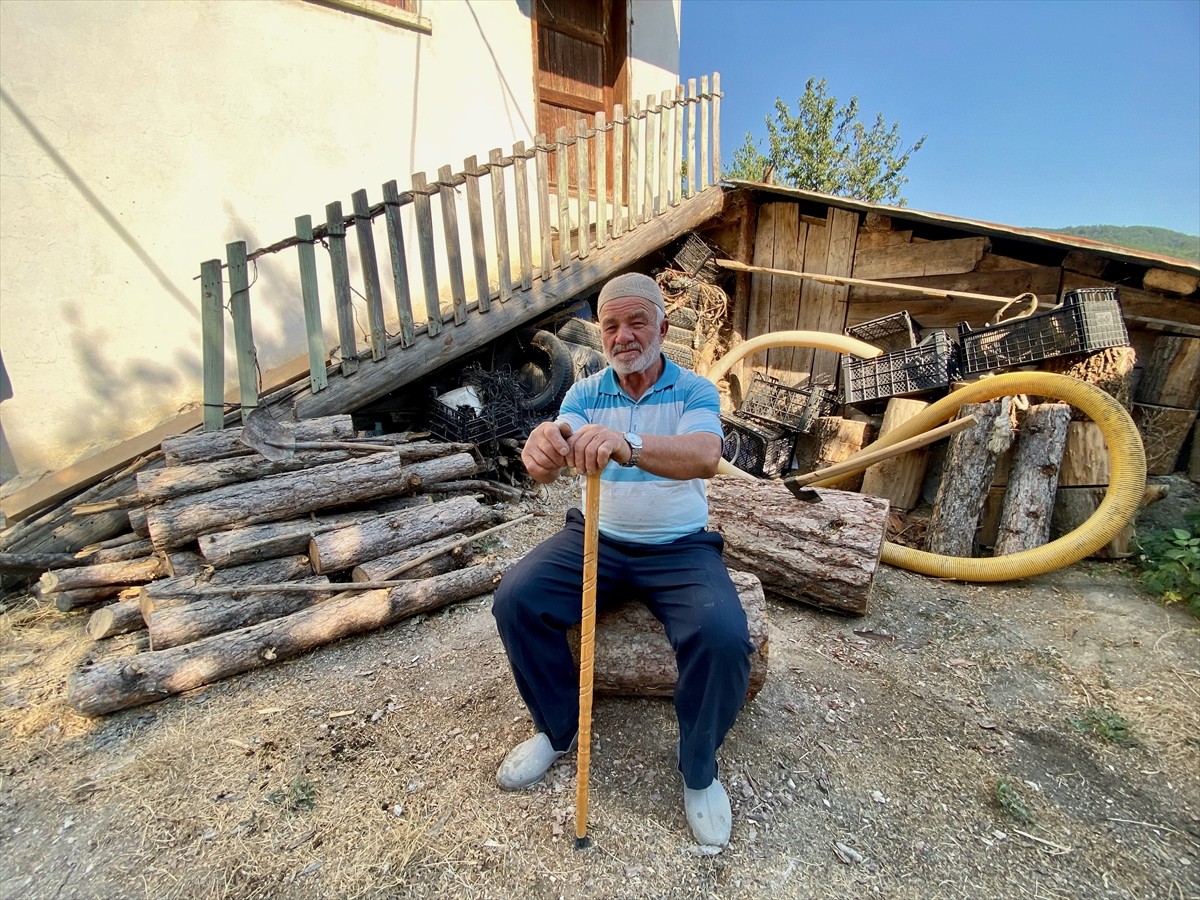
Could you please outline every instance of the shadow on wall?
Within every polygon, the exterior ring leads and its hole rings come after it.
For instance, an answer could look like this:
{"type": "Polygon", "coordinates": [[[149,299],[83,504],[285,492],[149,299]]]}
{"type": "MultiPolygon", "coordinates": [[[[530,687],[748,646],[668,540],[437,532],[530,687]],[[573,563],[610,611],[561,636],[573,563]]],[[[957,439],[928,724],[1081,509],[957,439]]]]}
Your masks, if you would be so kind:
{"type": "Polygon", "coordinates": [[[186,310],[195,321],[201,321],[197,305],[186,297],[134,236],[128,231],[67,161],[24,113],[18,104],[4,89],[0,87],[0,100],[10,111],[39,147],[112,231],[127,245],[137,258],[150,272],[169,295],[186,310]]]}

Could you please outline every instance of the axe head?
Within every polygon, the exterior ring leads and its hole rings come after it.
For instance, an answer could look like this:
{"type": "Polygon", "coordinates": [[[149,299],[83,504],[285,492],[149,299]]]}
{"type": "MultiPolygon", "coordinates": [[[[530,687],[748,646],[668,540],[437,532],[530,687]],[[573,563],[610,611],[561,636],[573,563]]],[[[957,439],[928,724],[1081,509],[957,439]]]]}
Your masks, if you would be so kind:
{"type": "Polygon", "coordinates": [[[782,481],[784,485],[792,494],[797,499],[806,503],[816,503],[821,502],[820,494],[814,489],[801,486],[796,479],[783,478],[782,481]]]}

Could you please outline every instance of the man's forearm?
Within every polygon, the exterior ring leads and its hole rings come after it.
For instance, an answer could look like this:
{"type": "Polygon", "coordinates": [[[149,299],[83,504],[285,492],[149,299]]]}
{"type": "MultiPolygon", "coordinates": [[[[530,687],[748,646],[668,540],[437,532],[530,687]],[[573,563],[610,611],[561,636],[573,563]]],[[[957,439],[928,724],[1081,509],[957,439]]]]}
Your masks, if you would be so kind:
{"type": "MultiPolygon", "coordinates": [[[[697,478],[709,478],[715,475],[721,455],[722,440],[712,433],[695,433],[684,435],[662,435],[642,434],[643,448],[638,467],[657,476],[681,480],[697,478]]],[[[618,457],[618,463],[629,459],[629,450],[626,446],[618,457]]]]}

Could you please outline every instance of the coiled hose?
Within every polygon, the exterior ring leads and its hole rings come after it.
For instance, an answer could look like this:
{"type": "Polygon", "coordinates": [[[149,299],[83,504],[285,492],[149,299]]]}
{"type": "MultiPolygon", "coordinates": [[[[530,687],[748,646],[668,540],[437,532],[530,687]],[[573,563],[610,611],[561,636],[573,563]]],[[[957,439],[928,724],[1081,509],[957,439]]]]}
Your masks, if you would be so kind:
{"type": "MultiPolygon", "coordinates": [[[[1115,538],[1135,515],[1143,497],[1146,480],[1145,452],[1140,435],[1129,414],[1114,398],[1090,384],[1068,376],[1042,372],[1014,372],[983,379],[954,391],[852,457],[897,443],[951,420],[963,405],[1019,394],[1033,394],[1067,402],[1095,421],[1106,440],[1110,463],[1110,485],[1098,509],[1074,530],[1042,546],[1005,556],[979,559],[944,556],[886,542],[882,550],[881,561],[920,574],[966,581],[995,582],[1024,578],[1056,570],[1083,559],[1115,538]]],[[[851,338],[818,332],[790,331],[763,335],[741,344],[712,367],[707,377],[715,383],[740,359],[764,349],[786,346],[814,347],[871,358],[882,354],[878,349],[851,338]]],[[[749,476],[729,464],[721,467],[719,473],[749,476]]],[[[814,483],[819,487],[830,487],[849,475],[814,483]]]]}

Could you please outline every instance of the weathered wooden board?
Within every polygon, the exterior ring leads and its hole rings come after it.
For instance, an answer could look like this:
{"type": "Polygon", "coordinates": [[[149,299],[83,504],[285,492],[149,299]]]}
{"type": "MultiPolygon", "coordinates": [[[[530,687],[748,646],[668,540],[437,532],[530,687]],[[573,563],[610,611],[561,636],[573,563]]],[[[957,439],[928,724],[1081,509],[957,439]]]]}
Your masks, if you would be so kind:
{"type": "Polygon", "coordinates": [[[992,243],[984,236],[923,243],[896,244],[875,248],[862,248],[855,255],[853,277],[867,279],[888,280],[906,277],[918,277],[968,272],[974,270],[992,243]]]}
{"type": "Polygon", "coordinates": [[[1200,338],[1169,335],[1160,335],[1154,343],[1150,357],[1143,361],[1143,374],[1137,390],[1137,402],[1151,405],[1189,409],[1200,407],[1200,338]]]}

